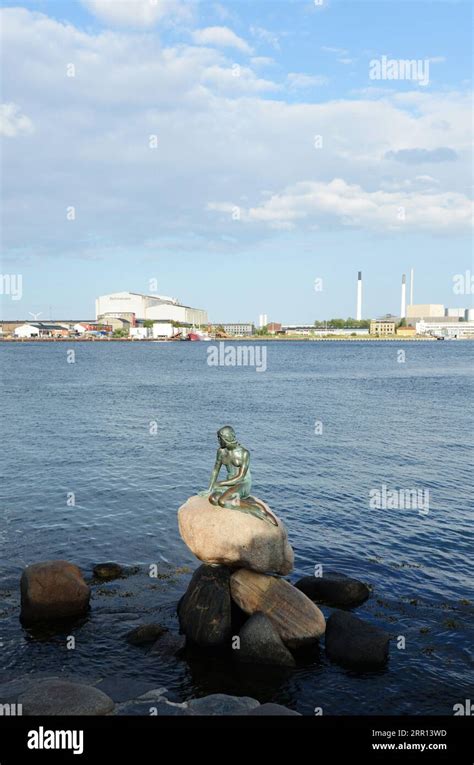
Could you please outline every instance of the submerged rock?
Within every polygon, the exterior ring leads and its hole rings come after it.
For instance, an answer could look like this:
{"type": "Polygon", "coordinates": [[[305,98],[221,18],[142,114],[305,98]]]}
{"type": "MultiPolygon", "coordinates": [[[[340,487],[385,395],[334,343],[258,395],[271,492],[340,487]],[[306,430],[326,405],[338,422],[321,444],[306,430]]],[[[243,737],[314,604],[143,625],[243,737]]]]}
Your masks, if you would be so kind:
{"type": "Polygon", "coordinates": [[[78,566],[64,560],[52,560],[29,565],[23,572],[21,579],[21,621],[26,625],[43,621],[59,621],[83,616],[89,608],[90,590],[86,583],[78,566]]]}
{"type": "Polygon", "coordinates": [[[202,565],[195,571],[185,594],[178,604],[178,614],[181,632],[185,635],[187,639],[203,648],[217,647],[226,645],[229,641],[232,633],[231,620],[230,574],[229,569],[223,566],[202,565]]]}
{"type": "Polygon", "coordinates": [[[178,520],[180,533],[184,541],[197,558],[208,564],[220,564],[236,568],[242,567],[264,573],[271,572],[284,575],[293,571],[294,555],[288,540],[287,532],[282,522],[277,519],[278,526],[237,509],[229,509],[213,506],[206,497],[193,496],[178,510],[178,520]]]}
{"type": "Polygon", "coordinates": [[[18,697],[18,702],[23,705],[23,715],[34,716],[52,716],[65,715],[80,716],[89,715],[96,716],[110,714],[115,706],[113,700],[100,690],[88,685],[60,680],[40,680],[31,685],[25,692],[18,697]]]}
{"type": "Polygon", "coordinates": [[[231,593],[232,597],[239,607],[248,614],[253,614],[260,611],[269,618],[284,644],[291,648],[301,648],[316,642],[325,630],[325,619],[318,607],[301,592],[284,580],[241,569],[231,576],[231,593]]]}
{"type": "Polygon", "coordinates": [[[257,612],[245,624],[239,633],[240,647],[232,652],[235,660],[247,663],[265,664],[294,667],[295,661],[292,655],[283,643],[271,621],[263,613],[257,612]]]}
{"type": "Polygon", "coordinates": [[[150,623],[138,626],[127,634],[126,637],[127,642],[132,645],[139,646],[156,642],[156,640],[167,632],[167,628],[158,623],[150,623]]]}
{"type": "Polygon", "coordinates": [[[344,666],[362,669],[367,669],[383,667],[389,659],[389,635],[378,628],[345,611],[336,611],[328,618],[325,642],[326,652],[330,659],[344,666]]]}
{"type": "Polygon", "coordinates": [[[154,643],[152,649],[151,647],[150,655],[159,655],[165,657],[172,657],[177,656],[180,652],[184,650],[186,643],[186,638],[182,635],[174,634],[170,632],[166,632],[154,643]]]}
{"type": "Polygon", "coordinates": [[[250,697],[240,697],[223,694],[214,694],[201,698],[192,700],[188,702],[188,706],[191,713],[195,715],[217,716],[236,715],[244,715],[261,705],[257,700],[250,697]]]}
{"type": "Polygon", "coordinates": [[[123,567],[117,563],[111,562],[97,564],[93,568],[93,574],[95,578],[101,580],[108,581],[119,578],[123,576],[125,572],[123,567]]]}
{"type": "Polygon", "coordinates": [[[294,586],[314,601],[340,608],[352,608],[362,604],[369,598],[370,591],[367,585],[357,580],[336,572],[329,572],[322,577],[309,576],[301,578],[294,586]]]}

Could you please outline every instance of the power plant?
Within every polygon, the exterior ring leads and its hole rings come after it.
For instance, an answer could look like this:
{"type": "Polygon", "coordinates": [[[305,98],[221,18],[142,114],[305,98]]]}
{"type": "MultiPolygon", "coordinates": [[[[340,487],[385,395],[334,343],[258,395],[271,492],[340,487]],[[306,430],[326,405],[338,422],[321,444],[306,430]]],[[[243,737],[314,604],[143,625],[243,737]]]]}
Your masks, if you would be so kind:
{"type": "Polygon", "coordinates": [[[405,320],[406,316],[406,276],[404,273],[402,276],[401,300],[401,307],[400,318],[405,320]]]}
{"type": "Polygon", "coordinates": [[[362,272],[360,271],[358,272],[357,295],[357,300],[356,319],[361,322],[362,318],[362,272]]]}

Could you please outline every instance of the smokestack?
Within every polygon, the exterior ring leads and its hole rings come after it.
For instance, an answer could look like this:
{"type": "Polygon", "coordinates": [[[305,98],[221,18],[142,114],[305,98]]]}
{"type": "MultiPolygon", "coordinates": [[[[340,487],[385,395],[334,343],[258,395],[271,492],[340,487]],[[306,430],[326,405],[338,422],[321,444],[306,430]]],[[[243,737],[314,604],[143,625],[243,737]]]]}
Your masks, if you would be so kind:
{"type": "Polygon", "coordinates": [[[406,276],[407,275],[403,274],[402,279],[401,302],[401,318],[404,319],[406,318],[406,276]]]}
{"type": "Polygon", "coordinates": [[[414,270],[412,267],[411,271],[410,290],[410,306],[414,305],[414,270]]]}
{"type": "Polygon", "coordinates": [[[356,319],[361,322],[362,318],[362,272],[360,271],[358,272],[357,295],[357,302],[356,319]]]}

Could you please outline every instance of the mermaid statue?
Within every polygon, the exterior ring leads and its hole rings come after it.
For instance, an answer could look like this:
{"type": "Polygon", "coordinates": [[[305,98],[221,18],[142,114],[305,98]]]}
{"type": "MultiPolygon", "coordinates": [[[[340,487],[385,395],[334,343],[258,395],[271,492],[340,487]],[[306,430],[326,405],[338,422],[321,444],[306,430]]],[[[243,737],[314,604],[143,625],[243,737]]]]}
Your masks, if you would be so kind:
{"type": "Polygon", "coordinates": [[[250,452],[238,442],[234,429],[230,426],[225,426],[218,431],[219,448],[217,452],[215,465],[212,473],[208,490],[200,493],[200,496],[207,496],[213,505],[232,510],[237,510],[249,514],[278,526],[277,520],[262,503],[250,494],[252,482],[250,467],[250,452]],[[219,480],[219,476],[222,466],[226,467],[227,477],[223,480],[219,480]]]}

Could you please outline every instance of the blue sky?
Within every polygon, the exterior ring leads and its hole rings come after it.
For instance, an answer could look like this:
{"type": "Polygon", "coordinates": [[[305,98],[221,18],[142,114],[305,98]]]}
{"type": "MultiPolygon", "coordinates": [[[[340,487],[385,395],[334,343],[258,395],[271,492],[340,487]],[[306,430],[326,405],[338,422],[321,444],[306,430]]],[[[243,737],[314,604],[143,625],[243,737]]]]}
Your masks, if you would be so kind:
{"type": "Polygon", "coordinates": [[[117,290],[148,292],[150,280],[157,279],[159,291],[208,310],[211,320],[254,320],[263,312],[275,321],[296,322],[354,314],[356,271],[364,272],[364,316],[399,311],[401,273],[416,269],[415,301],[460,306],[472,304],[472,296],[453,294],[453,275],[474,269],[472,260],[471,195],[471,3],[458,2],[364,1],[298,2],[283,1],[183,3],[178,0],[87,0],[69,3],[47,1],[4,4],[2,26],[4,83],[0,126],[3,134],[3,274],[22,274],[23,299],[1,298],[3,318],[22,318],[41,310],[43,318],[93,317],[95,296],[117,290]],[[414,77],[372,80],[369,67],[383,58],[418,61],[428,75],[425,85],[414,77]],[[323,292],[313,290],[316,278],[323,278],[323,292]]]}

